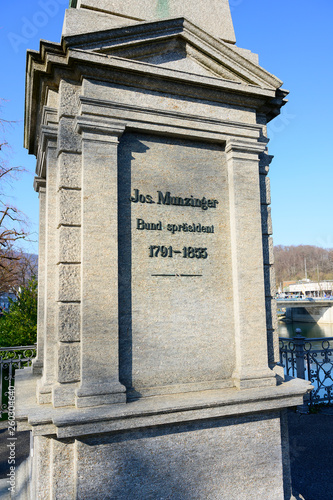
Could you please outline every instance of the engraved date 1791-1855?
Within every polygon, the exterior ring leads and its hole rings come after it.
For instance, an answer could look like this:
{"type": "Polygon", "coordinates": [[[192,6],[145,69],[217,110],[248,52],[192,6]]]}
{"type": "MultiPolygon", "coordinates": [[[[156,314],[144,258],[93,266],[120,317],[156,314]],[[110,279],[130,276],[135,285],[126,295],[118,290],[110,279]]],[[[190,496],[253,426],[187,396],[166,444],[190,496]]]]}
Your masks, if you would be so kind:
{"type": "Polygon", "coordinates": [[[165,257],[173,258],[175,254],[182,254],[182,257],[185,258],[207,259],[208,255],[207,248],[186,246],[183,247],[182,251],[178,250],[174,250],[172,246],[165,246],[151,245],[149,248],[149,257],[153,258],[154,257],[159,257],[167,258],[165,257]]]}

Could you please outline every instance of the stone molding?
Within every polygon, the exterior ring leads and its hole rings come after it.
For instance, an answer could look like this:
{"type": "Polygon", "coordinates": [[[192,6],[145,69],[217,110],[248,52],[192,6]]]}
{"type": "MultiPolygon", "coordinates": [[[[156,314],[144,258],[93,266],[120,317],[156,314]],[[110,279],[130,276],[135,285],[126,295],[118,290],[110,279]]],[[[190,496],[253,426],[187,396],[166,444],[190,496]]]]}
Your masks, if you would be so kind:
{"type": "Polygon", "coordinates": [[[37,175],[34,179],[34,190],[37,192],[41,192],[46,189],[46,180],[45,178],[37,177],[37,175]]]}
{"type": "MultiPolygon", "coordinates": [[[[285,104],[286,91],[279,89],[281,82],[227,44],[214,39],[183,19],[149,23],[159,30],[167,32],[171,25],[176,32],[182,31],[191,32],[193,37],[192,44],[197,45],[200,39],[203,45],[200,50],[214,61],[219,53],[223,60],[219,60],[218,64],[222,65],[228,60],[232,60],[237,74],[243,71],[245,76],[245,82],[234,81],[216,76],[216,72],[210,77],[138,61],[103,54],[69,47],[69,40],[64,39],[63,45],[42,41],[40,52],[28,52],[28,80],[26,106],[25,145],[31,152],[36,153],[38,137],[36,130],[37,125],[36,114],[30,111],[34,108],[38,109],[44,102],[50,89],[57,90],[60,81],[59,75],[81,82],[82,77],[91,78],[128,85],[137,85],[143,89],[163,92],[167,91],[171,94],[226,103],[237,106],[241,94],[244,106],[258,110],[263,110],[270,119],[277,115],[281,106],[285,104]],[[259,78],[255,84],[249,84],[249,72],[259,78]],[[261,77],[267,83],[259,83],[261,77]],[[208,36],[209,43],[202,39],[208,36]],[[56,79],[51,75],[57,75],[56,79]]],[[[90,35],[81,35],[75,38],[76,42],[89,39],[93,42],[100,34],[95,32],[92,39],[90,35]]],[[[120,31],[116,29],[108,32],[107,36],[111,38],[120,31]]],[[[142,29],[147,23],[140,26],[127,27],[125,31],[131,29],[142,29]]]]}
{"type": "Polygon", "coordinates": [[[75,120],[75,131],[80,134],[82,134],[83,141],[96,141],[108,143],[118,143],[118,139],[123,133],[125,129],[126,125],[124,122],[116,121],[111,121],[104,118],[102,120],[95,117],[78,116],[75,120]]]}
{"type": "Polygon", "coordinates": [[[58,127],[55,125],[42,125],[40,133],[40,141],[37,156],[36,173],[39,178],[46,178],[46,158],[48,149],[55,149],[57,145],[58,131],[58,127]]]}
{"type": "MultiPolygon", "coordinates": [[[[91,128],[101,120],[110,120],[110,134],[113,133],[112,128],[114,126],[115,130],[125,128],[125,122],[127,127],[143,131],[155,131],[162,132],[164,131],[179,137],[184,136],[197,137],[203,140],[205,139],[214,140],[218,142],[225,142],[230,136],[242,140],[258,140],[262,129],[262,125],[252,124],[246,124],[229,120],[224,120],[176,111],[166,110],[156,106],[154,108],[146,106],[135,105],[128,103],[121,103],[84,96],[80,96],[82,115],[94,116],[94,121],[90,118],[91,128]],[[111,120],[115,120],[113,125],[111,120]]],[[[79,119],[76,127],[80,129],[79,119]]]]}
{"type": "Polygon", "coordinates": [[[40,435],[56,435],[58,439],[68,438],[140,428],[150,426],[157,426],[173,423],[187,422],[205,419],[214,419],[219,417],[249,414],[254,412],[271,411],[302,404],[304,394],[312,389],[310,382],[299,379],[292,379],[275,387],[250,388],[244,392],[236,389],[208,391],[193,393],[170,395],[138,400],[126,405],[117,405],[111,404],[96,408],[92,407],[83,409],[40,407],[33,403],[36,379],[32,377],[25,369],[17,372],[19,383],[19,393],[21,404],[17,411],[18,425],[24,430],[26,421],[29,417],[29,429],[32,429],[33,436],[40,435]]]}
{"type": "Polygon", "coordinates": [[[149,43],[152,38],[157,41],[177,38],[183,40],[198,51],[202,57],[206,56],[204,61],[218,62],[220,66],[224,66],[230,70],[231,79],[242,83],[246,82],[266,88],[279,88],[283,82],[273,75],[241,54],[231,45],[210,35],[183,17],[154,22],[144,22],[122,28],[115,28],[94,33],[93,37],[89,34],[71,36],[63,38],[63,44],[66,48],[93,51],[112,53],[112,49],[119,46],[125,47],[130,44],[141,43],[149,43]]]}
{"type": "Polygon", "coordinates": [[[266,144],[260,142],[240,141],[227,140],[225,151],[228,159],[247,159],[249,160],[254,159],[257,163],[259,159],[258,155],[262,153],[266,150],[266,144]]]}

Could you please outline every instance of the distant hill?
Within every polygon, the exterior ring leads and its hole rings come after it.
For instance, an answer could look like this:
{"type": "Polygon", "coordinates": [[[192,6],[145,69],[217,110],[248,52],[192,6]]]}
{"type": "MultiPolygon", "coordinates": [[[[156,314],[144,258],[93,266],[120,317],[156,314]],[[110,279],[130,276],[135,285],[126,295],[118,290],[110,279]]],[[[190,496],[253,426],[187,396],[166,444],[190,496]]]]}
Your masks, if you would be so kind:
{"type": "Polygon", "coordinates": [[[277,286],[284,281],[297,281],[306,277],[312,281],[333,280],[333,249],[324,249],[320,247],[307,245],[289,246],[278,245],[274,247],[276,279],[277,286]]]}

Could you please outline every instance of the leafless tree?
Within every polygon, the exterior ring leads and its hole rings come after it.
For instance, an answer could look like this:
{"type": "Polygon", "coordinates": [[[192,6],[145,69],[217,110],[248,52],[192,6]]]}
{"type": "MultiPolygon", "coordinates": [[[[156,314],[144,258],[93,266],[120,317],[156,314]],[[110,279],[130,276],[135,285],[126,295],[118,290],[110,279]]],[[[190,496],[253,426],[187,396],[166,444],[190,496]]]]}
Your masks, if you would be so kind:
{"type": "MultiPolygon", "coordinates": [[[[19,248],[19,242],[28,237],[27,228],[27,221],[25,216],[11,203],[7,192],[15,181],[26,171],[23,167],[9,165],[6,153],[9,148],[7,141],[4,139],[0,139],[0,293],[22,285],[23,270],[27,268],[29,258],[19,248]]],[[[3,135],[6,130],[6,126],[10,126],[10,122],[0,119],[0,130],[3,135]]],[[[2,103],[0,99],[0,109],[2,103]]]]}
{"type": "Polygon", "coordinates": [[[313,281],[326,280],[333,280],[333,249],[325,249],[320,247],[308,245],[288,246],[280,246],[274,246],[275,266],[277,284],[288,281],[304,279],[306,276],[313,281]]]}

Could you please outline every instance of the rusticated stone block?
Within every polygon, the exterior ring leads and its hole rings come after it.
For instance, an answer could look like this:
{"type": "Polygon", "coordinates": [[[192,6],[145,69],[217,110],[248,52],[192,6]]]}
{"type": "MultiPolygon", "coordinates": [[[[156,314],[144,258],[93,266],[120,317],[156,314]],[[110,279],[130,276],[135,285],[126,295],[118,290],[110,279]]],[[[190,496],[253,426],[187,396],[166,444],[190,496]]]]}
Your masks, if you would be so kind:
{"type": "Polygon", "coordinates": [[[59,234],[58,243],[59,247],[58,256],[58,262],[67,263],[77,263],[81,261],[81,227],[74,227],[63,226],[59,228],[59,234]]]}
{"type": "Polygon", "coordinates": [[[58,167],[57,188],[81,188],[81,155],[76,153],[68,153],[64,152],[60,154],[58,162],[58,167]]]}
{"type": "Polygon", "coordinates": [[[81,281],[80,274],[80,264],[59,264],[58,269],[58,291],[57,295],[59,301],[64,302],[76,302],[81,299],[80,286],[81,281]]]}
{"type": "Polygon", "coordinates": [[[80,346],[79,342],[74,344],[61,344],[59,348],[58,355],[58,382],[62,383],[80,381],[80,346]]]}
{"type": "Polygon", "coordinates": [[[59,152],[63,151],[72,152],[81,152],[81,136],[75,132],[74,118],[62,117],[59,122],[58,147],[59,152]]]}
{"type": "Polygon", "coordinates": [[[58,225],[80,225],[81,221],[81,191],[77,190],[67,189],[61,189],[58,193],[58,225]]]}
{"type": "Polygon", "coordinates": [[[60,342],[74,342],[80,340],[80,304],[69,304],[60,304],[58,314],[58,334],[60,342]]]}
{"type": "Polygon", "coordinates": [[[273,232],[271,214],[271,207],[266,205],[261,205],[262,223],[262,231],[264,235],[271,235],[273,232]]]}
{"type": "Polygon", "coordinates": [[[275,268],[272,266],[268,265],[264,265],[265,285],[265,293],[266,297],[274,297],[275,295],[276,290],[275,273],[275,268]]]}
{"type": "Polygon", "coordinates": [[[275,264],[274,263],[274,248],[273,241],[272,237],[267,237],[265,234],[263,237],[263,256],[264,264],[271,265],[275,264]]]}
{"type": "Polygon", "coordinates": [[[80,101],[79,100],[79,94],[81,87],[74,84],[63,79],[60,84],[59,93],[59,117],[66,115],[76,116],[78,114],[80,101]]]}
{"type": "Polygon", "coordinates": [[[261,174],[260,177],[260,182],[261,202],[263,204],[270,205],[271,203],[270,181],[270,178],[266,175],[261,174]]]}

